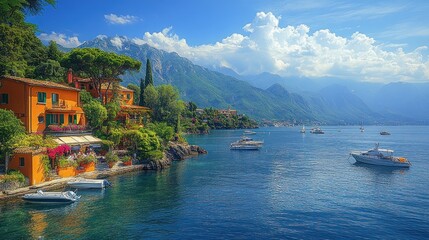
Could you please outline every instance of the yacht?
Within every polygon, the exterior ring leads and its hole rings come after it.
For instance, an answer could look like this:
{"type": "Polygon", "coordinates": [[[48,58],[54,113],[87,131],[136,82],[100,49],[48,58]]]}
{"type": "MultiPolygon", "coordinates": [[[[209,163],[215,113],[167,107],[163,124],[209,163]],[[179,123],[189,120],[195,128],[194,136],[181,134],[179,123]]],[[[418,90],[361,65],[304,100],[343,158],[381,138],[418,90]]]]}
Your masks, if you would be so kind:
{"type": "Polygon", "coordinates": [[[26,194],[21,198],[27,202],[31,203],[48,204],[67,204],[72,203],[80,199],[80,196],[76,195],[76,193],[72,191],[58,192],[45,192],[41,190],[39,190],[35,193],[26,194]]]}
{"type": "Polygon", "coordinates": [[[300,129],[300,133],[305,133],[306,129],[305,131],[305,126],[303,124],[301,131],[300,129]]]}
{"type": "Polygon", "coordinates": [[[74,181],[67,182],[67,185],[72,188],[83,189],[102,189],[106,187],[111,185],[107,180],[103,179],[87,179],[81,178],[74,181]]]}
{"type": "Polygon", "coordinates": [[[310,131],[310,133],[317,134],[324,134],[324,131],[317,127],[318,128],[312,128],[310,131]]]}
{"type": "Polygon", "coordinates": [[[381,130],[380,135],[390,135],[390,133],[386,131],[382,131],[381,130]]]}
{"type": "Polygon", "coordinates": [[[355,151],[351,152],[351,154],[357,162],[360,162],[368,164],[385,166],[408,167],[412,166],[411,165],[411,164],[406,158],[393,156],[393,150],[387,149],[381,149],[379,148],[379,144],[377,143],[374,148],[367,151],[355,151]]]}
{"type": "Polygon", "coordinates": [[[360,128],[360,132],[364,132],[364,127],[362,125],[360,128]]]}
{"type": "Polygon", "coordinates": [[[233,150],[258,150],[262,147],[263,143],[263,141],[256,141],[251,138],[244,136],[241,139],[230,144],[230,149],[233,150]]]}

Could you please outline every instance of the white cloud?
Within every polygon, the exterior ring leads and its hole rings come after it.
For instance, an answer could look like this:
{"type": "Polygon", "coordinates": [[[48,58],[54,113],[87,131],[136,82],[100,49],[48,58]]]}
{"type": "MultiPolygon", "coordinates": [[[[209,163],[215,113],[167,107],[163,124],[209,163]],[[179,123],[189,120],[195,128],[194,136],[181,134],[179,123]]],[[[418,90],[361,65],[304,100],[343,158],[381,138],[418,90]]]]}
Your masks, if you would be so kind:
{"type": "Polygon", "coordinates": [[[52,32],[49,34],[43,33],[38,36],[40,40],[44,41],[45,42],[54,41],[58,44],[64,47],[71,48],[77,47],[78,46],[82,44],[83,43],[79,41],[78,37],[74,36],[72,37],[68,37],[64,34],[52,32]]]}
{"type": "Polygon", "coordinates": [[[107,15],[104,15],[105,20],[111,24],[127,24],[135,22],[138,20],[138,17],[133,16],[129,15],[123,15],[119,16],[115,14],[111,14],[107,15]]]}
{"type": "Polygon", "coordinates": [[[374,39],[362,33],[357,32],[348,37],[339,36],[327,29],[322,29],[311,33],[309,27],[305,25],[279,27],[280,18],[270,13],[259,12],[251,23],[247,24],[243,27],[245,34],[233,34],[218,42],[209,45],[189,46],[185,40],[172,33],[171,27],[157,33],[145,33],[143,38],[135,38],[131,41],[137,44],[142,44],[146,43],[157,48],[170,52],[176,52],[180,55],[189,59],[195,63],[208,67],[228,67],[240,74],[257,74],[263,72],[269,72],[285,76],[295,76],[318,77],[331,76],[368,81],[386,82],[395,81],[427,81],[429,77],[429,65],[428,56],[423,54],[427,47],[421,47],[411,52],[404,52],[402,48],[391,48],[379,43],[374,39]]]}
{"type": "Polygon", "coordinates": [[[123,45],[123,42],[128,40],[127,39],[126,37],[121,37],[115,36],[117,37],[113,37],[110,41],[112,44],[113,45],[117,47],[118,49],[122,49],[123,45]]]}

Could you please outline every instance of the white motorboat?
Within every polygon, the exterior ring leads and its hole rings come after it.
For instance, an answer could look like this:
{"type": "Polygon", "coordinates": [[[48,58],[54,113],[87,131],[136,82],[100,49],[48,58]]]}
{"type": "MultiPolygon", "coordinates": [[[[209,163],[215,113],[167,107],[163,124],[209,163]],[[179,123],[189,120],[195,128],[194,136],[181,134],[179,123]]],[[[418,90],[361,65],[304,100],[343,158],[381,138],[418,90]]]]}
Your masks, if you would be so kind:
{"type": "Polygon", "coordinates": [[[262,147],[263,143],[263,141],[256,141],[251,138],[244,136],[239,140],[230,144],[230,149],[233,150],[258,150],[262,147]]]}
{"type": "Polygon", "coordinates": [[[300,129],[300,133],[305,133],[306,132],[305,127],[303,124],[301,131],[300,129]]]}
{"type": "Polygon", "coordinates": [[[102,189],[106,187],[111,185],[107,180],[103,179],[84,179],[82,178],[75,181],[73,181],[67,182],[68,186],[72,188],[85,189],[102,189]]]}
{"type": "Polygon", "coordinates": [[[355,151],[351,152],[351,154],[355,159],[358,162],[369,164],[385,166],[407,167],[411,167],[411,163],[404,157],[397,157],[393,156],[393,150],[387,149],[381,149],[379,148],[379,144],[377,143],[374,148],[367,151],[355,151]]]}
{"type": "Polygon", "coordinates": [[[21,198],[24,200],[30,203],[49,204],[67,204],[72,203],[76,201],[81,197],[77,195],[76,194],[76,193],[72,191],[58,192],[44,192],[41,190],[39,190],[35,193],[26,194],[21,198]]]}
{"type": "Polygon", "coordinates": [[[248,135],[252,135],[256,134],[256,132],[248,130],[246,130],[245,129],[244,134],[248,135]]]}
{"type": "Polygon", "coordinates": [[[310,133],[315,134],[324,134],[324,131],[317,127],[318,128],[312,128],[310,131],[310,133]]]}

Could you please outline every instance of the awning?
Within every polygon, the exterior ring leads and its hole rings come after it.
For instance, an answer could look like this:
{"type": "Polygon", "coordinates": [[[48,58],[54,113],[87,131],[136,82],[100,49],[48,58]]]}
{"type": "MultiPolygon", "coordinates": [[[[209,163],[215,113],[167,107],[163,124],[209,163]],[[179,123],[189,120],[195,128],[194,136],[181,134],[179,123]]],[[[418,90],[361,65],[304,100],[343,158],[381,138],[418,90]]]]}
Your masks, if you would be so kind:
{"type": "Polygon", "coordinates": [[[66,144],[71,146],[76,145],[82,145],[95,144],[99,144],[103,141],[102,140],[91,135],[83,135],[79,136],[68,136],[58,137],[53,140],[60,144],[66,144]]]}

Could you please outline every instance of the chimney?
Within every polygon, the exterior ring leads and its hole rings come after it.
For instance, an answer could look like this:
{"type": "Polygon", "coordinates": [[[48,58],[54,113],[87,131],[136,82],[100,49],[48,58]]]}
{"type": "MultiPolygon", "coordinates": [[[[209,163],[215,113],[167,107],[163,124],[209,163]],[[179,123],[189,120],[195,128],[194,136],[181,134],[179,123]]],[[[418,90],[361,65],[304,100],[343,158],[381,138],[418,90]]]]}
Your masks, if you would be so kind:
{"type": "Polygon", "coordinates": [[[72,70],[70,67],[67,74],[67,80],[68,84],[71,84],[73,81],[73,77],[72,70]]]}

